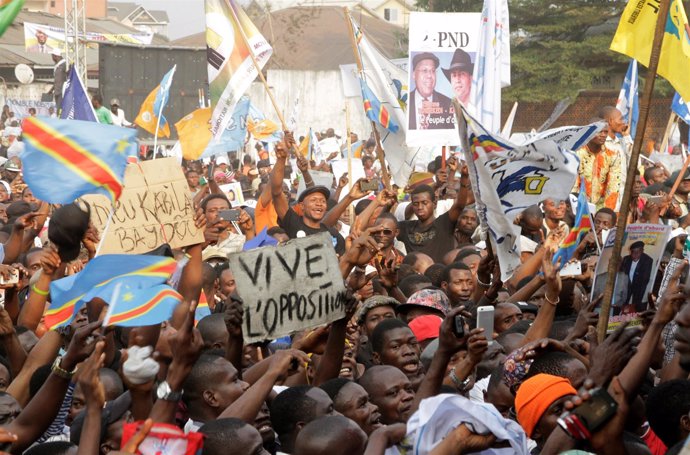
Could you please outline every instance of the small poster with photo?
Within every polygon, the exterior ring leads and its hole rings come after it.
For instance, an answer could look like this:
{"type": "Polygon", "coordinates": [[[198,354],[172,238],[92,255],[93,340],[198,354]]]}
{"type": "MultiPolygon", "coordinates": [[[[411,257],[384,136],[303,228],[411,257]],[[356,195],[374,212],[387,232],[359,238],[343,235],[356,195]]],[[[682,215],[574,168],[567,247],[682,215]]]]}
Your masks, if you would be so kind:
{"type": "Polygon", "coordinates": [[[455,124],[455,115],[452,103],[453,97],[469,107],[470,91],[476,55],[479,44],[480,13],[418,13],[412,12],[410,16],[409,49],[409,66],[408,129],[406,141],[408,146],[460,145],[455,124]]]}
{"type": "MultiPolygon", "coordinates": [[[[626,227],[621,254],[621,259],[615,282],[607,331],[612,331],[623,322],[630,321],[633,326],[641,323],[639,314],[649,308],[649,294],[651,293],[657,277],[657,272],[672,230],[671,225],[641,224],[631,224],[626,227]]],[[[592,292],[593,299],[603,294],[608,280],[608,266],[612,253],[616,235],[616,230],[612,229],[608,236],[595,270],[595,275],[592,292]]]]}

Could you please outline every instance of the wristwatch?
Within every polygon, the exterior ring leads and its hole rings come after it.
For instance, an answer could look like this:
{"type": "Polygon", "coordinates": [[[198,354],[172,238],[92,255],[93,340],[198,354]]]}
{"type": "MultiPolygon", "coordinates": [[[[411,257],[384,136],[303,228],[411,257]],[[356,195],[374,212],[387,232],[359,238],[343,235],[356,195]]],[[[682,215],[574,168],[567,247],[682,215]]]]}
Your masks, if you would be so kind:
{"type": "Polygon", "coordinates": [[[58,356],[53,363],[51,369],[52,373],[61,378],[65,379],[70,380],[77,371],[76,366],[73,371],[69,371],[64,369],[60,367],[61,362],[63,357],[62,356],[58,356]]]}
{"type": "Polygon", "coordinates": [[[183,394],[183,390],[177,391],[178,392],[173,391],[167,381],[162,381],[159,385],[156,392],[157,398],[168,401],[176,402],[180,400],[183,394]]]}

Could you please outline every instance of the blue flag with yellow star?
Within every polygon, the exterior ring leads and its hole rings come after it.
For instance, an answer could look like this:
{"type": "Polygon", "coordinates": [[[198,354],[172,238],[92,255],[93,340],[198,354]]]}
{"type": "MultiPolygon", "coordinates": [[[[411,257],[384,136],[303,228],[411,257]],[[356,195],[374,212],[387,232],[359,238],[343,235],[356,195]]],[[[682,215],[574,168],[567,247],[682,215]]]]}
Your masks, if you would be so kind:
{"type": "Polygon", "coordinates": [[[129,156],[136,156],[136,130],[86,121],[28,117],[21,123],[25,147],[22,157],[24,180],[32,191],[35,197],[43,201],[56,204],[68,204],[84,194],[102,194],[110,198],[112,202],[118,199],[122,191],[125,170],[129,156]]]}

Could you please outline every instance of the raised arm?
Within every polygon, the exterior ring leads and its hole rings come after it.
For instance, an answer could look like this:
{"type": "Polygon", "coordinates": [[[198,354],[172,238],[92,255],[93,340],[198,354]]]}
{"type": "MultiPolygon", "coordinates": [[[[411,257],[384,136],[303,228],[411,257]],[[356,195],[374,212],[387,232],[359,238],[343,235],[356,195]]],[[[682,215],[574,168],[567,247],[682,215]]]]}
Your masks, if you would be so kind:
{"type": "MultiPolygon", "coordinates": [[[[278,142],[275,147],[276,163],[273,168],[270,175],[270,185],[273,204],[279,219],[283,219],[285,216],[289,208],[288,202],[284,194],[282,189],[285,172],[286,163],[288,155],[288,146],[287,142],[278,142]]],[[[285,137],[285,141],[289,141],[287,131],[285,137]]]]}
{"type": "Polygon", "coordinates": [[[365,181],[365,179],[360,179],[352,185],[348,194],[333,207],[324,217],[322,223],[325,225],[330,227],[335,226],[343,212],[356,200],[366,197],[371,191],[361,191],[360,182],[365,181]]]}
{"type": "Polygon", "coordinates": [[[545,252],[542,261],[542,269],[546,283],[546,290],[543,303],[539,309],[536,317],[533,323],[527,331],[523,340],[523,345],[536,340],[547,337],[551,329],[557,306],[562,285],[558,269],[560,264],[560,258],[557,265],[553,263],[554,252],[550,250],[545,252]]]}

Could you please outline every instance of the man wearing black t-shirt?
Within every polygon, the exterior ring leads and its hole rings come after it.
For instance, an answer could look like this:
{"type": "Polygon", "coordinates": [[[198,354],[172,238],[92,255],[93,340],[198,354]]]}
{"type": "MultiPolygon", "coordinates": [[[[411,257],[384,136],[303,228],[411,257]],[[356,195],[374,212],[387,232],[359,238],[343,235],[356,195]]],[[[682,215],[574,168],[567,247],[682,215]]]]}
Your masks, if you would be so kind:
{"type": "Polygon", "coordinates": [[[454,247],[454,231],[457,220],[465,206],[470,190],[469,176],[464,171],[461,180],[461,184],[455,200],[449,211],[436,218],[434,214],[436,206],[436,199],[434,189],[428,185],[420,185],[411,192],[411,207],[418,220],[400,221],[398,240],[404,243],[408,254],[414,251],[422,252],[428,255],[437,263],[441,263],[444,255],[454,247]]]}
{"type": "Polygon", "coordinates": [[[287,151],[290,141],[294,141],[291,134],[286,133],[287,144],[282,142],[277,143],[275,149],[276,163],[271,173],[271,186],[273,202],[280,225],[291,239],[303,237],[325,231],[330,232],[336,253],[341,256],[345,251],[345,241],[335,228],[326,226],[322,221],[327,211],[327,202],[330,195],[329,189],[323,186],[315,186],[307,189],[300,195],[298,202],[303,210],[301,216],[289,206],[286,198],[282,190],[286,161],[288,155],[287,151]]]}

